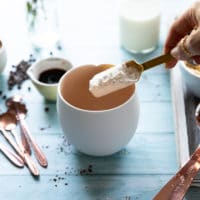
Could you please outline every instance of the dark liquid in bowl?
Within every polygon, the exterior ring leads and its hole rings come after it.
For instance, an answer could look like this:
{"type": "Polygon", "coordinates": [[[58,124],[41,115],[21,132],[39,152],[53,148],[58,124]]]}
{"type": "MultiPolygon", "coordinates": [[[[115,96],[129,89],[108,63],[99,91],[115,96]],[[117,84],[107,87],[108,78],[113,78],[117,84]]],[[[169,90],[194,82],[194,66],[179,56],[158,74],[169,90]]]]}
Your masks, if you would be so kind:
{"type": "Polygon", "coordinates": [[[39,81],[42,81],[40,82],[51,84],[58,83],[60,79],[64,74],[66,71],[62,69],[48,69],[50,70],[43,71],[39,76],[39,81]]]}

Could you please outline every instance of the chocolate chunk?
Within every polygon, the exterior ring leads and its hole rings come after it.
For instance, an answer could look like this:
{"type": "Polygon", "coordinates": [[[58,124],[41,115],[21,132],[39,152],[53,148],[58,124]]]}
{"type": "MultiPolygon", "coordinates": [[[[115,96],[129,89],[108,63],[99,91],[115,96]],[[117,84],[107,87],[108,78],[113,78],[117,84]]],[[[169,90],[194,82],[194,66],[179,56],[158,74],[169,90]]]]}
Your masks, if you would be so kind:
{"type": "Polygon", "coordinates": [[[29,79],[29,78],[26,72],[33,62],[35,62],[35,60],[32,56],[32,54],[30,58],[28,61],[23,61],[25,60],[20,61],[16,66],[14,65],[12,65],[13,71],[10,71],[7,84],[8,84],[8,89],[11,90],[12,90],[14,86],[18,86],[18,89],[21,89],[21,86],[24,81],[28,79],[29,79]]]}
{"type": "Polygon", "coordinates": [[[48,112],[49,111],[49,107],[45,107],[45,112],[48,112]]]}

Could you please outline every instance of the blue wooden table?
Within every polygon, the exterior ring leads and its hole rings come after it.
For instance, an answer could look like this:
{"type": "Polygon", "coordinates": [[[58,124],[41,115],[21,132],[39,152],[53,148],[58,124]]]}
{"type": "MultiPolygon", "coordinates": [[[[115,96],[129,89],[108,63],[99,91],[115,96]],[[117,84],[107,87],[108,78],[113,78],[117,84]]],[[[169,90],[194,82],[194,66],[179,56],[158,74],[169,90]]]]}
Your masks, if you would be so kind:
{"type": "MultiPolygon", "coordinates": [[[[30,174],[27,168],[20,169],[10,164],[4,156],[0,153],[0,200],[22,199],[41,200],[45,199],[54,200],[72,199],[77,200],[101,199],[112,200],[150,200],[176,172],[178,168],[172,109],[169,72],[161,66],[145,72],[137,85],[137,90],[140,98],[141,110],[139,124],[135,135],[126,147],[114,155],[107,157],[91,157],[81,154],[71,145],[67,141],[62,132],[58,121],[55,103],[46,101],[37,91],[29,80],[25,82],[20,90],[15,88],[9,92],[7,85],[8,74],[13,64],[17,64],[21,59],[27,59],[32,51],[28,36],[25,18],[25,1],[1,1],[0,12],[0,36],[7,49],[8,55],[8,63],[4,72],[0,77],[0,90],[4,92],[0,97],[0,111],[4,112],[5,108],[3,94],[7,97],[20,93],[23,97],[29,111],[26,120],[32,133],[47,156],[49,164],[47,169],[38,166],[40,171],[40,179],[34,179],[30,174]],[[49,111],[45,112],[46,107],[49,111]]],[[[112,0],[87,0],[83,1],[77,0],[58,1],[61,39],[62,50],[52,50],[54,55],[67,58],[76,66],[89,63],[97,64],[104,63],[111,63],[116,64],[134,58],[141,62],[162,53],[163,45],[169,25],[178,9],[186,9],[191,2],[183,1],[162,1],[162,10],[161,37],[159,47],[152,53],[145,55],[132,55],[122,49],[119,44],[117,15],[118,1],[112,0]]],[[[191,188],[187,194],[186,199],[200,199],[200,192],[198,188],[191,188]]],[[[36,54],[38,60],[48,54],[36,54]]],[[[1,135],[0,142],[7,144],[1,135]]]]}

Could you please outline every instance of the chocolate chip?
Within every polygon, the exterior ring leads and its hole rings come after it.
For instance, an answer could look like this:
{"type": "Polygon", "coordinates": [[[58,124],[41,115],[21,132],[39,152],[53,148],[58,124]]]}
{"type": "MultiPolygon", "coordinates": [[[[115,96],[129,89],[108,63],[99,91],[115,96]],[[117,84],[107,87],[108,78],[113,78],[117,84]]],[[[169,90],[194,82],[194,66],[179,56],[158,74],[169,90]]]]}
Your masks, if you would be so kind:
{"type": "Polygon", "coordinates": [[[60,52],[62,50],[62,46],[60,45],[58,45],[57,48],[60,52]]]}
{"type": "Polygon", "coordinates": [[[92,168],[92,165],[89,165],[88,168],[92,168]]]}
{"type": "Polygon", "coordinates": [[[29,78],[26,72],[33,62],[35,62],[35,60],[32,56],[32,54],[30,58],[28,61],[22,60],[16,65],[12,65],[13,71],[10,71],[7,83],[8,85],[8,89],[11,90],[12,90],[14,86],[18,86],[18,89],[21,89],[21,86],[24,81],[28,79],[29,79],[29,78]]]}
{"type": "Polygon", "coordinates": [[[87,171],[85,169],[81,169],[80,171],[80,175],[86,174],[87,171]]]}
{"type": "Polygon", "coordinates": [[[49,107],[45,107],[45,112],[48,112],[49,111],[49,107]]]}

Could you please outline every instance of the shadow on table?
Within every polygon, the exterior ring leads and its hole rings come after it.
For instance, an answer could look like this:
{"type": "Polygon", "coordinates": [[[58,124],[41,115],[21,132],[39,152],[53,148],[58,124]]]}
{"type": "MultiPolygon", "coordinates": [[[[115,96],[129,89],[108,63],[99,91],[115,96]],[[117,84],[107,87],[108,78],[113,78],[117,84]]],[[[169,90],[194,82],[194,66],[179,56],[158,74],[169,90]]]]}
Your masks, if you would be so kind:
{"type": "Polygon", "coordinates": [[[93,197],[104,196],[108,196],[117,188],[119,188],[119,179],[114,176],[125,174],[124,166],[126,165],[127,161],[125,157],[126,156],[122,156],[126,150],[127,149],[124,149],[120,151],[119,152],[112,155],[111,156],[99,157],[88,156],[79,152],[78,151],[75,157],[77,166],[80,166],[79,171],[80,169],[79,174],[85,187],[87,193],[89,193],[89,196],[93,197]]]}
{"type": "Polygon", "coordinates": [[[200,188],[198,187],[191,187],[188,191],[186,195],[185,196],[184,200],[199,200],[200,198],[200,188]]]}

